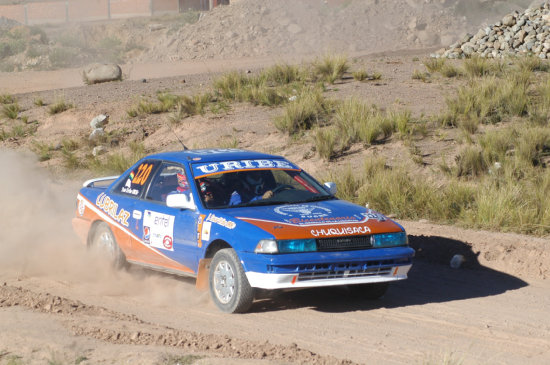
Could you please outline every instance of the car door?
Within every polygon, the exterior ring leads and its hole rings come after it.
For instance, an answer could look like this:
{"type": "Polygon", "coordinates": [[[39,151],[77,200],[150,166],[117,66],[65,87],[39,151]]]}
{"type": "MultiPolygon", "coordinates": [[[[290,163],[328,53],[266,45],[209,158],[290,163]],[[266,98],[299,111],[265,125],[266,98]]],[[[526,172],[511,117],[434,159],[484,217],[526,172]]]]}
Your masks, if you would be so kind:
{"type": "Polygon", "coordinates": [[[141,219],[141,215],[136,214],[135,209],[146,190],[152,177],[160,164],[160,161],[154,160],[145,160],[138,164],[125,175],[112,189],[110,194],[103,199],[111,201],[121,211],[127,212],[125,219],[120,220],[118,230],[111,225],[111,228],[116,237],[118,243],[128,260],[132,260],[140,253],[136,251],[134,235],[139,234],[141,219]]]}
{"type": "Polygon", "coordinates": [[[166,206],[166,197],[170,194],[183,194],[192,195],[191,187],[184,167],[175,163],[163,162],[152,178],[141,202],[134,206],[133,214],[141,217],[139,228],[133,243],[139,254],[134,260],[138,263],[169,271],[181,271],[192,274],[196,271],[197,261],[195,252],[197,244],[197,223],[198,215],[197,211],[172,208],[166,206]]]}

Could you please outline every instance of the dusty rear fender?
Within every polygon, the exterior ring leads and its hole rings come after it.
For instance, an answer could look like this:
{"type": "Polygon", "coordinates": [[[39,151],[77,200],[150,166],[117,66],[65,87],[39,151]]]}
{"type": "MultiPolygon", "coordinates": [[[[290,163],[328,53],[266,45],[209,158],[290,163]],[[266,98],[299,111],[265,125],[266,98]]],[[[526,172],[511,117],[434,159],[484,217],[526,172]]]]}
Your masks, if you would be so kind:
{"type": "Polygon", "coordinates": [[[88,245],[88,239],[90,231],[92,227],[92,221],[84,219],[77,217],[76,217],[72,219],[72,224],[74,232],[76,233],[80,240],[84,245],[88,245]]]}

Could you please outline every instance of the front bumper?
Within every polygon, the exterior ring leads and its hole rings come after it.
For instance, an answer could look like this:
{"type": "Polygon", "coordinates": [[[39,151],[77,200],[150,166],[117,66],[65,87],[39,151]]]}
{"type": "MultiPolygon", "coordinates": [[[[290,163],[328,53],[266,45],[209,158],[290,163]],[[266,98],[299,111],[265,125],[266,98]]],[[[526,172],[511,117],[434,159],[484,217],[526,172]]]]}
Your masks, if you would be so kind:
{"type": "Polygon", "coordinates": [[[412,264],[414,250],[408,247],[398,247],[396,248],[363,250],[359,251],[325,252],[273,255],[268,255],[245,253],[241,253],[241,260],[251,287],[266,289],[299,288],[386,282],[406,279],[412,264]]]}

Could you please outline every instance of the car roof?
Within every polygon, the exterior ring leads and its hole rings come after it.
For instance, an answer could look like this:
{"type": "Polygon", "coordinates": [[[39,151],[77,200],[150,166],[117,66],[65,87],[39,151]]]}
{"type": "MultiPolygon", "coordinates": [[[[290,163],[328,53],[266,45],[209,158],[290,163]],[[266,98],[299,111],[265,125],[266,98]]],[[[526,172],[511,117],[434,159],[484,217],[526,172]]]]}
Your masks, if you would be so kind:
{"type": "Polygon", "coordinates": [[[249,159],[280,159],[284,157],[275,155],[239,149],[229,149],[200,149],[165,152],[147,156],[148,159],[158,159],[181,163],[190,162],[210,162],[225,161],[249,159]]]}

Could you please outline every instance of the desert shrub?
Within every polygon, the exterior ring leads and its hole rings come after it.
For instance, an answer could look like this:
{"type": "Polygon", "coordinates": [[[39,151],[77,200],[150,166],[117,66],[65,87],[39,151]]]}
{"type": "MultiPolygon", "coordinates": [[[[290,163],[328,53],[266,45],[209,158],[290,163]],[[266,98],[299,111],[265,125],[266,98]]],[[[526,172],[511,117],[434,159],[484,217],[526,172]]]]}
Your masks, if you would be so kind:
{"type": "Polygon", "coordinates": [[[257,76],[248,76],[241,72],[231,72],[223,75],[214,81],[213,85],[216,92],[219,96],[228,100],[242,102],[250,102],[256,105],[272,106],[279,105],[286,101],[287,97],[282,90],[271,85],[274,81],[269,78],[275,78],[280,81],[292,76],[279,73],[284,71],[272,69],[268,74],[264,73],[257,76]]]}
{"type": "Polygon", "coordinates": [[[463,65],[466,75],[473,77],[480,77],[492,75],[492,76],[499,75],[506,69],[505,63],[499,60],[491,60],[477,56],[475,56],[465,60],[463,65]]]}
{"type": "Polygon", "coordinates": [[[6,104],[2,105],[1,115],[6,118],[11,119],[17,119],[18,115],[21,110],[20,106],[16,103],[11,103],[13,104],[6,104]]]}
{"type": "Polygon", "coordinates": [[[481,149],[477,147],[473,146],[467,146],[456,156],[456,160],[457,168],[456,174],[458,177],[465,176],[480,176],[486,172],[488,167],[481,149]]]}
{"type": "Polygon", "coordinates": [[[57,114],[65,111],[69,109],[74,108],[74,106],[72,103],[68,103],[63,99],[58,99],[57,101],[52,104],[48,107],[48,113],[51,115],[57,114]]]}
{"type": "Polygon", "coordinates": [[[439,72],[446,63],[446,59],[444,58],[428,58],[423,61],[424,65],[428,71],[432,73],[439,72]]]}
{"type": "Polygon", "coordinates": [[[521,130],[517,143],[516,150],[517,157],[522,161],[535,165],[541,165],[543,156],[550,156],[550,128],[534,127],[532,128],[525,128],[521,130]]]}
{"type": "Polygon", "coordinates": [[[291,135],[298,133],[298,132],[310,129],[315,126],[323,125],[326,121],[331,111],[332,103],[324,98],[320,89],[307,89],[297,96],[295,100],[287,104],[281,116],[275,118],[275,125],[278,129],[291,135]]]}
{"type": "Polygon", "coordinates": [[[26,42],[22,39],[18,39],[8,38],[0,41],[0,60],[11,56],[16,55],[22,52],[26,49],[26,42]]]}
{"type": "Polygon", "coordinates": [[[209,103],[212,97],[210,93],[206,93],[202,94],[198,94],[190,96],[185,95],[181,97],[176,105],[174,113],[169,118],[171,123],[176,124],[180,122],[183,119],[187,117],[199,114],[203,115],[205,113],[206,107],[209,103]]]}
{"type": "Polygon", "coordinates": [[[332,56],[334,55],[327,55],[321,59],[317,59],[313,64],[313,72],[314,76],[317,80],[321,80],[333,84],[337,80],[342,78],[345,73],[349,70],[349,66],[348,62],[347,57],[340,55],[332,56]]]}
{"type": "Polygon", "coordinates": [[[49,54],[49,58],[52,68],[63,68],[72,66],[77,64],[77,61],[79,53],[78,49],[61,47],[56,47],[51,50],[49,54]]]}
{"type": "Polygon", "coordinates": [[[462,74],[461,70],[460,70],[456,67],[447,63],[440,68],[440,73],[444,76],[448,78],[451,78],[459,76],[462,74]]]}
{"type": "Polygon", "coordinates": [[[339,130],[340,138],[344,141],[342,145],[358,142],[362,142],[369,145],[380,139],[385,139],[391,136],[396,127],[395,120],[381,112],[374,106],[369,105],[357,99],[352,98],[345,101],[336,107],[335,118],[335,124],[339,130]]]}
{"type": "Polygon", "coordinates": [[[307,74],[304,69],[300,67],[295,65],[283,64],[277,64],[262,71],[261,76],[268,81],[273,83],[277,85],[282,85],[289,84],[294,82],[303,81],[307,81],[307,74]]]}
{"type": "Polygon", "coordinates": [[[354,72],[353,71],[352,75],[355,80],[360,81],[364,81],[366,78],[367,80],[368,75],[367,71],[363,70],[358,70],[354,72]]]}
{"type": "Polygon", "coordinates": [[[405,136],[412,133],[414,130],[412,129],[410,124],[411,120],[411,112],[407,110],[400,112],[390,112],[389,117],[394,122],[392,123],[401,136],[405,136]]]}
{"type": "Polygon", "coordinates": [[[102,56],[106,61],[113,62],[121,62],[123,59],[123,54],[124,48],[121,40],[116,37],[105,37],[99,41],[97,47],[102,56]]]}
{"type": "Polygon", "coordinates": [[[34,151],[37,156],[39,161],[41,162],[46,161],[51,159],[54,148],[52,145],[42,142],[37,141],[33,141],[31,149],[34,151]]]}
{"type": "Polygon", "coordinates": [[[327,161],[329,161],[336,156],[337,153],[335,149],[336,147],[337,135],[338,131],[334,128],[330,127],[328,128],[320,128],[316,130],[315,137],[315,142],[316,150],[321,158],[327,161]]]}
{"type": "Polygon", "coordinates": [[[420,80],[424,82],[429,82],[430,74],[426,72],[423,72],[419,70],[415,69],[411,77],[416,80],[420,80]]]}
{"type": "Polygon", "coordinates": [[[502,79],[498,79],[494,77],[489,77],[478,80],[471,80],[466,85],[459,88],[457,95],[453,98],[447,98],[448,118],[449,124],[455,125],[457,120],[463,118],[479,118],[482,123],[493,123],[500,122],[504,117],[511,116],[522,116],[526,114],[528,110],[530,102],[529,92],[530,80],[529,75],[522,72],[514,72],[502,79]]]}
{"type": "Polygon", "coordinates": [[[543,60],[536,56],[530,55],[531,56],[526,56],[519,58],[518,62],[518,66],[520,70],[524,70],[529,72],[538,71],[546,72],[549,70],[549,66],[548,62],[543,60]]]}
{"type": "Polygon", "coordinates": [[[95,157],[90,157],[89,164],[89,168],[99,173],[113,173],[115,174],[124,172],[138,160],[146,156],[146,149],[142,142],[133,141],[129,143],[130,153],[119,152],[108,154],[102,159],[95,157]]]}
{"type": "Polygon", "coordinates": [[[478,139],[480,145],[483,150],[485,160],[489,163],[500,162],[504,161],[509,151],[513,150],[517,136],[517,132],[512,127],[498,130],[488,131],[478,139]]]}
{"type": "Polygon", "coordinates": [[[10,94],[0,94],[0,104],[11,104],[15,103],[15,98],[10,94]]]}

